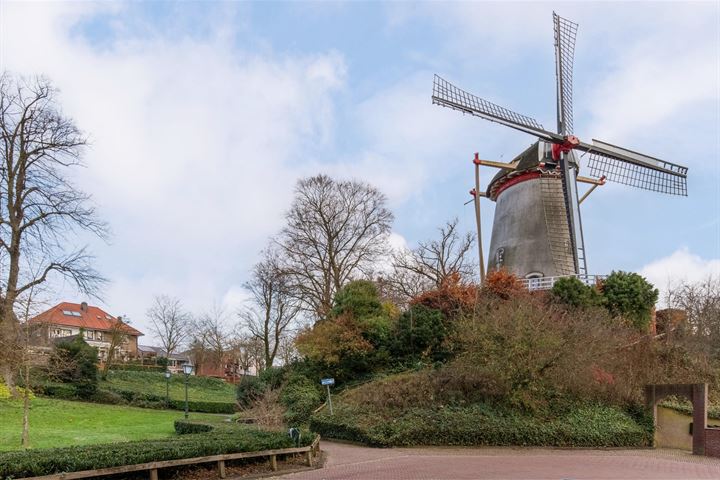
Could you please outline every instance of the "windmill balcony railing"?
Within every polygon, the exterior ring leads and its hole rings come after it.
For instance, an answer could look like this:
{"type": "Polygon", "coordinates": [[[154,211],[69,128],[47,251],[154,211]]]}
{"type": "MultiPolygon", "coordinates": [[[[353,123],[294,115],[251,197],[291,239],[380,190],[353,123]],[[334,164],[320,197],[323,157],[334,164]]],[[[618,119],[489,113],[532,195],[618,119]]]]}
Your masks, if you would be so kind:
{"type": "Polygon", "coordinates": [[[531,291],[552,289],[558,279],[572,277],[578,278],[580,281],[589,286],[593,286],[607,277],[606,275],[575,274],[577,275],[569,275],[520,279],[527,289],[531,291]]]}

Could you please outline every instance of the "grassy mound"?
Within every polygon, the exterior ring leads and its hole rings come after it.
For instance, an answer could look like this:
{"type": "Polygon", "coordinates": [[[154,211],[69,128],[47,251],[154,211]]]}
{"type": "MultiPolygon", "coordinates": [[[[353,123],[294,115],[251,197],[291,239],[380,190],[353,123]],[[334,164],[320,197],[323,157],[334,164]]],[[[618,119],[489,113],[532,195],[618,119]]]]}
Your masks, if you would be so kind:
{"type": "Polygon", "coordinates": [[[509,404],[501,399],[484,399],[474,395],[472,385],[465,383],[457,377],[429,371],[396,375],[370,383],[349,391],[335,400],[335,411],[332,417],[326,409],[311,417],[310,428],[324,437],[361,442],[373,446],[462,445],[596,447],[637,447],[652,445],[652,423],[641,413],[630,413],[618,407],[559,399],[544,410],[528,411],[509,404]],[[449,383],[451,377],[456,383],[449,383]]]}
{"type": "MultiPolygon", "coordinates": [[[[136,392],[146,394],[150,394],[164,398],[166,394],[166,380],[163,373],[153,372],[119,371],[111,370],[108,374],[107,380],[99,382],[99,388],[108,390],[136,392]]],[[[188,376],[188,397],[190,401],[209,402],[235,402],[235,386],[219,379],[206,377],[188,376]]],[[[171,400],[185,400],[185,379],[183,374],[174,374],[169,381],[169,394],[171,400]]]]}
{"type": "Polygon", "coordinates": [[[312,416],[310,428],[324,437],[361,442],[371,446],[453,445],[464,446],[486,445],[499,446],[621,447],[637,447],[651,445],[652,433],[626,413],[616,408],[596,405],[579,406],[562,416],[550,420],[494,408],[486,404],[477,404],[461,407],[416,408],[389,415],[343,405],[336,408],[333,417],[326,412],[312,416]]]}

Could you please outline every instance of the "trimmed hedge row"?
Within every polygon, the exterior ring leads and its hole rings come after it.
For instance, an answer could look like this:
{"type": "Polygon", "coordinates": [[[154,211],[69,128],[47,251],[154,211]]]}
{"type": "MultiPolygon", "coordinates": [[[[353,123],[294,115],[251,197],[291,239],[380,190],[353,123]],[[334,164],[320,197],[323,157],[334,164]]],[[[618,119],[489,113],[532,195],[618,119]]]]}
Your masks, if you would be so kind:
{"type": "Polygon", "coordinates": [[[187,420],[176,420],[174,423],[174,428],[177,434],[182,435],[186,434],[201,433],[206,433],[211,431],[214,429],[212,425],[205,423],[187,420]]]}
{"type": "Polygon", "coordinates": [[[168,369],[166,367],[158,365],[150,365],[128,364],[112,364],[108,367],[110,371],[125,371],[148,372],[164,372],[168,369]]]}
{"type": "MultiPolygon", "coordinates": [[[[688,401],[670,399],[660,402],[659,406],[665,407],[687,415],[692,416],[693,412],[692,404],[688,401]]],[[[708,405],[707,414],[709,419],[720,420],[720,405],[708,405]]]]}
{"type": "Polygon", "coordinates": [[[558,419],[544,421],[540,419],[506,412],[491,412],[486,405],[474,405],[467,407],[449,407],[434,409],[418,409],[402,412],[391,418],[384,418],[372,412],[360,412],[347,407],[336,408],[335,415],[330,416],[323,412],[312,417],[310,423],[311,430],[325,437],[359,442],[372,446],[459,445],[601,447],[647,446],[652,444],[652,432],[642,426],[626,413],[615,408],[602,406],[590,406],[580,407],[558,419]]]}
{"type": "MultiPolygon", "coordinates": [[[[190,434],[168,439],[46,449],[20,451],[0,453],[0,479],[8,480],[16,478],[47,475],[144,463],[221,454],[288,448],[296,446],[294,442],[286,433],[264,431],[248,427],[238,427],[233,429],[201,434],[190,434]]],[[[309,435],[300,444],[304,446],[311,444],[311,439],[309,435]]]]}
{"type": "MultiPolygon", "coordinates": [[[[143,408],[185,410],[185,400],[171,400],[167,403],[164,396],[127,390],[113,389],[101,389],[90,397],[82,400],[97,403],[127,405],[143,408]]],[[[189,411],[203,413],[233,414],[236,410],[236,404],[227,402],[195,401],[191,400],[188,404],[189,411]]],[[[39,392],[46,396],[56,398],[68,400],[78,400],[75,389],[72,385],[62,384],[51,384],[38,387],[39,392]]]]}

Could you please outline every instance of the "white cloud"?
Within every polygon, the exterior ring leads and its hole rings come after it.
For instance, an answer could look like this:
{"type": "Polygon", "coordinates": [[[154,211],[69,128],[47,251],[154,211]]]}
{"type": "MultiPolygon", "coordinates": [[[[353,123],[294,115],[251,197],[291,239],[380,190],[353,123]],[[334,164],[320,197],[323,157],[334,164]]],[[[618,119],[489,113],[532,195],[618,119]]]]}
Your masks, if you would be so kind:
{"type": "MultiPolygon", "coordinates": [[[[100,270],[113,282],[104,296],[109,312],[127,314],[141,325],[152,294],[164,293],[182,298],[189,308],[209,307],[215,297],[232,306],[238,302],[238,286],[267,238],[279,228],[295,182],[312,151],[327,143],[334,133],[333,93],[343,88],[346,74],[343,56],[333,52],[295,56],[271,55],[257,56],[229,44],[231,22],[217,26],[218,35],[200,38],[189,37],[169,38],[158,30],[138,38],[119,35],[107,44],[95,45],[75,31],[78,22],[97,12],[117,13],[116,8],[101,4],[44,4],[3,2],[0,29],[0,68],[23,74],[45,73],[61,91],[60,104],[90,136],[91,146],[84,156],[88,167],[76,180],[99,204],[101,215],[111,221],[114,237],[111,246],[96,245],[100,270]],[[30,26],[37,34],[25,35],[30,26]]],[[[127,33],[126,17],[118,16],[114,22],[118,31],[127,33]]]]}
{"type": "Polygon", "coordinates": [[[704,259],[698,255],[692,253],[686,248],[682,248],[665,257],[653,261],[641,268],[639,273],[643,276],[660,290],[660,301],[662,302],[666,292],[680,281],[686,281],[692,283],[700,281],[712,276],[720,279],[720,259],[704,259]]]}

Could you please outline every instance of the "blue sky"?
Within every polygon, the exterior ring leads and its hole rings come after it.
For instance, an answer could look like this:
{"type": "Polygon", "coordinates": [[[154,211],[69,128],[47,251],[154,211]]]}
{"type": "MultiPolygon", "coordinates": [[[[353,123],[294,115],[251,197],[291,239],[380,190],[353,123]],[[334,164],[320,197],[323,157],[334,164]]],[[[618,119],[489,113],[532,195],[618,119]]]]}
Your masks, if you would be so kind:
{"type": "MultiPolygon", "coordinates": [[[[672,197],[610,184],[599,189],[582,205],[590,272],[606,273],[614,269],[640,271],[662,287],[671,276],[697,279],[720,270],[720,8],[717,3],[454,3],[304,2],[222,3],[218,2],[52,3],[1,2],[0,7],[0,68],[23,74],[46,74],[60,89],[63,108],[91,138],[85,157],[88,167],[76,179],[93,197],[114,231],[110,245],[90,240],[102,272],[111,280],[102,303],[111,313],[128,315],[141,329],[147,325],[144,313],[154,293],[177,295],[195,312],[223,303],[231,313],[245,298],[241,287],[260,249],[280,227],[297,178],[321,172],[369,181],[385,192],[395,213],[393,243],[412,247],[446,220],[458,216],[464,229],[474,229],[472,206],[463,206],[472,183],[472,154],[479,151],[483,158],[508,161],[533,141],[533,137],[431,105],[432,74],[436,73],[484,98],[537,119],[547,127],[554,125],[554,74],[552,10],[579,23],[575,72],[575,127],[580,139],[598,138],[690,167],[688,198],[672,197]]],[[[483,203],[485,245],[489,245],[493,203],[483,203]]],[[[65,287],[58,292],[68,300],[77,294],[65,287]]],[[[486,182],[495,171],[482,170],[486,182]]]]}

